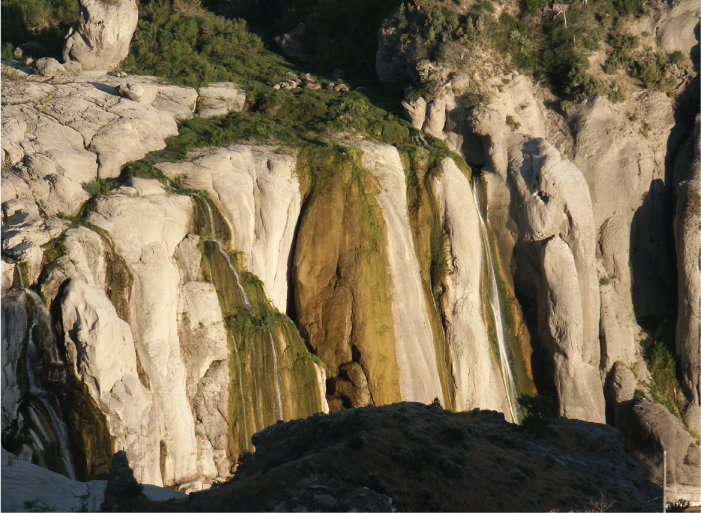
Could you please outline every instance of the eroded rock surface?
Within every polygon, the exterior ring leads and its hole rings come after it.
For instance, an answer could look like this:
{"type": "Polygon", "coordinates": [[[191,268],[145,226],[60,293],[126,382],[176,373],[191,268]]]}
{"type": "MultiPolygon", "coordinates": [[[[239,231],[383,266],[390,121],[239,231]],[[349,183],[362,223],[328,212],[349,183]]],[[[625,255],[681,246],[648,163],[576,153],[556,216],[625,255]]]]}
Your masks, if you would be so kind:
{"type": "Polygon", "coordinates": [[[117,316],[116,310],[102,289],[77,279],[71,279],[65,287],[61,303],[63,325],[66,332],[65,343],[69,361],[73,366],[75,372],[87,386],[90,394],[105,415],[111,435],[116,438],[116,449],[125,451],[134,468],[135,475],[140,482],[161,485],[159,428],[152,407],[152,393],[139,381],[134,343],[129,325],[117,316]]]}
{"type": "Polygon", "coordinates": [[[393,146],[362,141],[356,146],[363,152],[362,165],[379,182],[380,191],[375,195],[386,227],[388,263],[388,270],[392,283],[392,311],[394,320],[396,355],[399,372],[402,400],[430,403],[434,398],[443,396],[431,327],[421,281],[407,209],[406,181],[399,154],[393,146]]]}
{"type": "MultiPolygon", "coordinates": [[[[295,160],[292,156],[274,152],[272,147],[246,145],[231,145],[212,151],[194,155],[190,162],[178,164],[165,163],[155,166],[171,178],[184,177],[183,184],[186,188],[201,189],[210,193],[224,216],[232,233],[232,249],[243,253],[247,268],[263,281],[268,297],[281,312],[285,312],[287,307],[288,282],[287,271],[295,229],[301,206],[301,194],[299,188],[299,180],[295,173],[295,160]]],[[[208,216],[210,212],[201,212],[204,217],[208,216]]]]}
{"type": "Polygon", "coordinates": [[[451,348],[456,392],[456,403],[459,410],[466,411],[480,406],[510,414],[501,373],[491,348],[483,315],[481,284],[483,273],[483,246],[477,209],[469,181],[451,159],[444,159],[442,163],[442,173],[434,180],[433,189],[445,232],[448,239],[447,254],[451,256],[448,264],[451,270],[446,279],[446,290],[442,297],[441,307],[446,327],[446,337],[451,348]]]}
{"type": "Polygon", "coordinates": [[[108,71],[119,66],[129,53],[129,46],[138,21],[138,8],[135,0],[114,0],[106,3],[100,0],[80,0],[80,18],[72,27],[67,38],[63,53],[63,61],[78,61],[84,70],[104,70],[108,71]]]}
{"type": "Polygon", "coordinates": [[[537,286],[538,308],[538,321],[541,339],[548,347],[554,360],[554,380],[560,403],[560,413],[568,417],[597,422],[605,422],[603,393],[598,370],[600,357],[599,340],[599,298],[595,259],[596,240],[593,214],[587,186],[583,176],[574,164],[563,158],[557,150],[543,139],[532,139],[510,149],[509,176],[517,197],[514,207],[519,228],[521,246],[539,264],[540,282],[537,286]]]}

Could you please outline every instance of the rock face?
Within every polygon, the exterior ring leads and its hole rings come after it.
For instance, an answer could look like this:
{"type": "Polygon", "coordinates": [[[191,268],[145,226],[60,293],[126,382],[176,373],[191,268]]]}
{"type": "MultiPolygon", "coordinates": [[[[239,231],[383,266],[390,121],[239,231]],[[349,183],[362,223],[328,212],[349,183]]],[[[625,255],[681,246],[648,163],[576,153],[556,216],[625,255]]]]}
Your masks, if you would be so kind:
{"type": "MultiPolygon", "coordinates": [[[[222,212],[232,235],[232,249],[243,253],[247,268],[263,280],[268,297],[281,312],[285,312],[287,307],[288,284],[287,267],[296,225],[301,206],[301,196],[298,177],[294,174],[295,160],[291,156],[272,152],[272,148],[246,145],[231,145],[212,152],[195,155],[191,162],[179,164],[160,164],[155,166],[171,178],[184,177],[183,183],[185,187],[208,191],[222,212]]],[[[205,217],[210,212],[202,212],[205,217]]]]}
{"type": "Polygon", "coordinates": [[[362,165],[378,182],[380,190],[375,196],[386,227],[388,270],[392,285],[392,308],[395,336],[396,358],[399,369],[399,380],[402,399],[429,403],[435,398],[443,395],[438,370],[438,366],[426,301],[423,292],[407,209],[406,181],[399,154],[395,147],[362,141],[356,146],[363,152],[362,165]]]}
{"type": "Polygon", "coordinates": [[[690,400],[698,406],[701,399],[701,393],[699,341],[699,311],[701,307],[698,300],[701,293],[701,282],[698,258],[701,241],[699,230],[699,217],[701,210],[700,190],[701,184],[699,128],[699,117],[697,116],[695,130],[683,148],[675,164],[674,179],[676,190],[676,200],[674,224],[674,232],[676,247],[678,275],[678,311],[676,341],[676,354],[681,358],[682,372],[682,380],[685,392],[690,400]]]}
{"type": "Polygon", "coordinates": [[[161,484],[159,431],[152,405],[151,392],[139,382],[134,346],[130,326],[118,317],[115,309],[101,288],[89,285],[78,279],[70,279],[65,287],[61,306],[66,337],[65,341],[69,362],[73,364],[75,372],[86,384],[90,394],[106,417],[111,435],[117,440],[116,449],[125,450],[134,468],[138,481],[159,485],[161,484]]]}
{"type": "Polygon", "coordinates": [[[186,390],[187,375],[177,330],[180,272],[173,257],[176,247],[189,232],[192,221],[192,204],[188,197],[159,195],[132,198],[118,193],[97,200],[88,221],[109,233],[117,252],[125,261],[134,280],[130,304],[129,319],[139,360],[149,381],[154,400],[154,408],[161,436],[160,453],[165,456],[161,468],[163,483],[170,484],[186,481],[196,475],[197,446],[192,413],[186,390]]]}
{"type": "Polygon", "coordinates": [[[446,290],[442,297],[441,309],[446,327],[446,338],[451,348],[456,394],[456,404],[459,410],[466,411],[477,407],[493,409],[510,415],[501,373],[491,348],[484,320],[481,290],[481,283],[483,275],[483,248],[477,209],[469,181],[450,158],[442,161],[442,173],[435,178],[432,186],[448,242],[446,252],[450,257],[450,271],[446,280],[446,290]]]}
{"type": "Polygon", "coordinates": [[[685,430],[681,423],[663,406],[647,401],[643,401],[636,404],[632,409],[627,436],[628,449],[648,469],[648,478],[654,482],[661,484],[663,480],[663,451],[667,450],[667,482],[669,499],[682,498],[697,503],[699,499],[700,463],[701,450],[685,430]]]}
{"type": "Polygon", "coordinates": [[[513,207],[517,215],[520,246],[538,262],[540,278],[533,293],[538,299],[538,322],[541,339],[554,359],[554,378],[560,404],[560,413],[568,417],[597,422],[605,422],[603,394],[598,369],[600,357],[598,337],[599,317],[599,299],[595,260],[595,233],[592,209],[587,186],[581,173],[571,162],[563,159],[558,151],[543,139],[534,139],[510,148],[509,177],[518,197],[513,207]]]}
{"type": "Polygon", "coordinates": [[[84,70],[110,70],[119,66],[128,55],[130,43],[138,21],[138,8],[135,0],[116,0],[112,2],[104,2],[100,0],[80,0],[80,18],[73,26],[67,38],[63,54],[64,61],[78,61],[84,70]]]}
{"type": "Polygon", "coordinates": [[[606,286],[602,291],[602,367],[608,370],[615,361],[620,360],[630,365],[634,362],[637,328],[635,319],[663,312],[674,299],[669,293],[673,288],[672,266],[664,246],[669,235],[666,223],[672,219],[666,214],[668,200],[664,191],[664,162],[668,135],[673,123],[669,98],[661,93],[651,93],[639,105],[649,123],[655,125],[656,131],[648,140],[636,130],[606,99],[601,97],[580,106],[571,113],[571,123],[574,140],[573,161],[582,171],[591,194],[594,215],[595,229],[599,232],[600,248],[603,266],[600,277],[606,286]]]}

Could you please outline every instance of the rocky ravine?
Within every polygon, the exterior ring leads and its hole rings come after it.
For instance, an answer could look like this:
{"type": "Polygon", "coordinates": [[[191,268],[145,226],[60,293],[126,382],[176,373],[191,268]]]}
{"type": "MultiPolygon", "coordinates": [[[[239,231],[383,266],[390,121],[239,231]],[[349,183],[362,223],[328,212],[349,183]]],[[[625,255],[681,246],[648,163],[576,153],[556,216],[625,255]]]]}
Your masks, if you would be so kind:
{"type": "MultiPolygon", "coordinates": [[[[698,172],[698,117],[695,132],[683,146],[676,129],[672,100],[663,93],[644,89],[635,80],[626,82],[628,100],[615,105],[602,97],[581,101],[562,114],[546,106],[556,98],[517,72],[505,73],[502,58],[485,51],[472,52],[472,71],[461,73],[440,62],[413,65],[402,58],[397,27],[385,26],[378,35],[377,72],[386,83],[417,81],[428,74],[434,82],[430,101],[420,96],[404,104],[405,114],[413,125],[442,140],[472,164],[483,166],[489,200],[487,214],[495,236],[502,278],[515,299],[511,306],[515,319],[524,319],[533,351],[533,370],[538,386],[551,389],[558,398],[561,415],[598,422],[611,421],[629,437],[629,449],[644,461],[654,479],[661,480],[661,450],[666,447],[687,469],[695,468],[699,449],[690,435],[671,442],[683,424],[658,405],[632,411],[641,424],[629,425],[635,389],[645,390],[650,376],[641,357],[640,340],[647,336],[637,322],[667,312],[677,302],[676,352],[681,361],[687,425],[698,433],[699,412],[697,366],[699,361],[698,296],[699,259],[698,172]],[[477,91],[487,100],[468,109],[464,93],[477,91]],[[674,276],[674,262],[667,248],[676,245],[678,276],[674,276]],[[649,129],[643,130],[633,121],[642,114],[649,129]],[[646,442],[632,432],[642,430],[650,435],[646,442]],[[678,282],[678,298],[672,294],[678,282]]],[[[696,45],[695,22],[686,22],[681,12],[698,12],[698,6],[683,1],[674,7],[658,6],[644,24],[627,27],[631,34],[657,34],[645,40],[650,47],[689,54],[696,45]]],[[[693,479],[676,474],[675,491],[693,501],[699,501],[698,470],[692,470],[693,479]]]]}
{"type": "MultiPolygon", "coordinates": [[[[100,72],[122,59],[124,42],[103,16],[130,27],[133,2],[125,0],[107,6],[84,0],[85,15],[68,41],[65,65],[45,61],[26,82],[3,81],[2,134],[3,446],[21,458],[84,480],[106,477],[112,454],[123,449],[139,481],[194,491],[227,477],[238,456],[252,449],[250,436],[268,426],[324,411],[436,398],[451,409],[491,408],[512,419],[513,391],[505,377],[511,366],[519,370],[515,393],[533,390],[533,382],[557,396],[560,416],[596,423],[611,421],[626,435],[628,449],[646,465],[650,478],[660,480],[661,450],[670,452],[670,495],[698,500],[699,449],[680,422],[662,406],[633,398],[649,377],[637,340],[643,333],[636,320],[674,303],[672,265],[665,249],[673,211],[679,282],[677,346],[689,405],[685,413],[692,430],[699,410],[698,302],[689,299],[698,296],[698,137],[687,142],[671,176],[673,120],[671,100],[661,93],[641,93],[618,107],[601,98],[577,104],[564,117],[545,107],[546,95],[526,77],[485,66],[481,86],[492,91],[491,101],[466,109],[460,91],[477,80],[434,66],[451,83],[431,102],[421,98],[405,105],[412,123],[483,169],[487,224],[482,225],[477,182],[448,157],[429,171],[419,162],[405,162],[396,148],[351,134],[334,134],[349,158],[311,176],[294,148],[254,143],[196,150],[185,161],[156,164],[168,181],[130,177],[122,186],[91,199],[85,187],[97,178],[115,178],[124,164],[164,147],[166,138],[177,133],[177,121],[195,115],[212,116],[244,108],[245,96],[236,84],[216,84],[199,90],[163,85],[152,78],[116,77],[100,72]],[[507,305],[509,351],[501,353],[490,303],[498,299],[507,305]],[[640,134],[626,119],[630,109],[640,109],[653,126],[652,134],[640,134]],[[490,294],[486,285],[489,261],[495,261],[502,291],[490,294]],[[85,52],[80,39],[101,41],[98,53],[85,52]],[[521,131],[506,125],[507,114],[521,123],[521,131]],[[92,73],[78,77],[73,59],[92,73]],[[676,187],[674,199],[667,194],[670,175],[676,187]]],[[[460,464],[398,447],[396,457],[410,466],[439,462],[448,472],[460,464]]],[[[392,53],[381,45],[378,62],[392,53]]]]}

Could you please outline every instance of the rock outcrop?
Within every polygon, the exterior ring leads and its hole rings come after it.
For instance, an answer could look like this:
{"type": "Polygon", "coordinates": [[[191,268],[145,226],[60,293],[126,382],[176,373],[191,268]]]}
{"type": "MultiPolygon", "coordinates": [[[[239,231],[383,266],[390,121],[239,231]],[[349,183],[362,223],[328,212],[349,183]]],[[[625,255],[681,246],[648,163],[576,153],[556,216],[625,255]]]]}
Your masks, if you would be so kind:
{"type": "Polygon", "coordinates": [[[159,429],[152,406],[151,392],[139,381],[134,343],[129,325],[117,316],[116,310],[101,288],[87,284],[79,279],[71,279],[66,283],[61,303],[63,325],[66,332],[65,343],[69,362],[73,365],[75,373],[86,384],[90,394],[106,417],[110,433],[116,440],[116,450],[124,450],[132,463],[138,481],[158,485],[162,484],[160,464],[160,444],[159,429]]]}
{"type": "Polygon", "coordinates": [[[160,195],[133,197],[118,193],[99,198],[95,201],[95,209],[88,217],[89,222],[107,232],[114,244],[116,251],[125,261],[134,282],[129,307],[129,317],[138,359],[148,379],[154,399],[153,406],[161,438],[159,451],[162,456],[161,471],[164,484],[172,484],[186,481],[196,476],[197,445],[193,417],[187,394],[187,373],[177,329],[180,272],[173,257],[176,247],[190,231],[192,224],[192,202],[185,196],[166,195],[162,190],[160,195]]]}
{"type": "MultiPolygon", "coordinates": [[[[183,177],[183,187],[208,191],[224,216],[232,236],[232,250],[243,253],[246,268],[258,276],[264,282],[267,295],[281,312],[286,312],[288,295],[288,266],[294,234],[301,207],[301,196],[298,177],[295,173],[295,160],[292,156],[274,152],[274,148],[248,145],[231,145],[217,150],[193,155],[191,161],[179,164],[164,163],[155,166],[170,178],[183,177]]],[[[209,216],[210,212],[201,212],[204,217],[209,216]]]]}
{"type": "Polygon", "coordinates": [[[605,422],[603,393],[598,370],[600,357],[599,342],[599,297],[595,261],[596,237],[591,202],[584,177],[574,164],[563,158],[557,150],[543,139],[534,139],[512,147],[509,153],[509,177],[516,195],[513,207],[517,219],[520,247],[539,265],[540,282],[533,293],[538,299],[538,320],[541,342],[546,345],[554,360],[554,379],[560,405],[560,413],[568,417],[597,422],[605,422]]]}
{"type": "Polygon", "coordinates": [[[482,301],[484,254],[477,208],[469,180],[450,158],[442,161],[442,172],[433,179],[432,188],[440,215],[442,227],[447,235],[446,253],[450,256],[447,264],[450,270],[446,279],[446,289],[441,298],[441,309],[446,329],[446,339],[450,345],[456,393],[456,405],[459,410],[466,411],[477,407],[498,410],[510,416],[503,379],[488,337],[482,301]]]}
{"type": "Polygon", "coordinates": [[[627,448],[647,468],[647,477],[655,483],[662,484],[664,463],[663,458],[663,451],[667,451],[667,474],[668,498],[672,500],[682,498],[697,504],[701,499],[701,495],[699,491],[701,450],[685,430],[680,421],[676,418],[663,406],[645,400],[638,403],[632,408],[627,435],[627,448]]]}
{"type": "Polygon", "coordinates": [[[100,0],[80,0],[80,18],[72,27],[67,37],[63,55],[64,61],[78,61],[84,70],[102,70],[109,71],[119,66],[129,53],[129,46],[138,21],[138,8],[135,0],[115,0],[108,2],[100,0]]]}
{"type": "MultiPolygon", "coordinates": [[[[699,117],[697,116],[695,130],[682,149],[676,162],[674,172],[675,204],[674,232],[677,258],[678,280],[678,312],[676,332],[676,354],[681,358],[682,376],[682,383],[690,401],[698,406],[701,399],[701,355],[699,351],[700,313],[701,279],[700,275],[699,250],[701,243],[699,220],[701,213],[701,165],[699,133],[699,117]]],[[[696,420],[695,425],[700,425],[696,420]]]]}
{"type": "Polygon", "coordinates": [[[394,322],[395,344],[401,394],[403,400],[430,403],[434,398],[443,396],[435,347],[420,275],[407,209],[406,179],[399,154],[393,146],[363,141],[356,145],[362,152],[362,165],[378,182],[379,190],[375,196],[386,228],[386,242],[389,274],[392,288],[392,313],[394,322]]]}

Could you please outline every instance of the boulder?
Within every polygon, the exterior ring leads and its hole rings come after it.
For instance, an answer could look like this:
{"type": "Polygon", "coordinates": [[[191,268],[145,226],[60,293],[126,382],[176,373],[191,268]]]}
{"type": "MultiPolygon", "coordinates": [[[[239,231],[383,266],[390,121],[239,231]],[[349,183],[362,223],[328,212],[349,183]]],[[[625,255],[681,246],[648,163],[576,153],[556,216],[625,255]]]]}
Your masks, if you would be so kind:
{"type": "Polygon", "coordinates": [[[246,97],[245,93],[240,86],[229,82],[223,83],[215,83],[199,89],[199,95],[197,112],[200,117],[209,118],[228,114],[230,112],[240,112],[244,109],[246,97]]]}
{"type": "Polygon", "coordinates": [[[660,485],[663,483],[663,451],[667,450],[667,496],[670,501],[681,498],[697,503],[699,502],[699,483],[701,479],[699,467],[701,450],[684,428],[681,422],[663,406],[644,400],[633,406],[626,440],[628,449],[646,468],[648,479],[660,485]]]}
{"type": "Polygon", "coordinates": [[[51,78],[65,74],[66,71],[63,65],[60,64],[56,59],[44,57],[36,61],[36,69],[38,74],[51,78]]]}
{"type": "Polygon", "coordinates": [[[275,37],[275,41],[285,55],[298,59],[303,62],[308,61],[310,57],[306,50],[302,37],[305,32],[305,24],[300,22],[298,26],[288,33],[275,37]]]}
{"type": "Polygon", "coordinates": [[[138,8],[135,0],[117,0],[106,2],[99,0],[80,0],[80,18],[71,28],[67,37],[63,53],[63,61],[78,61],[85,70],[111,70],[119,66],[128,55],[130,43],[138,21],[138,8]]]}
{"type": "Polygon", "coordinates": [[[30,41],[21,44],[14,49],[13,55],[16,59],[20,59],[25,58],[31,55],[35,56],[44,54],[48,52],[48,48],[44,44],[34,41],[30,41]]]}
{"type": "Polygon", "coordinates": [[[137,102],[141,101],[141,100],[144,95],[145,91],[143,87],[137,83],[124,83],[119,86],[118,91],[121,96],[125,97],[137,102]]]}

